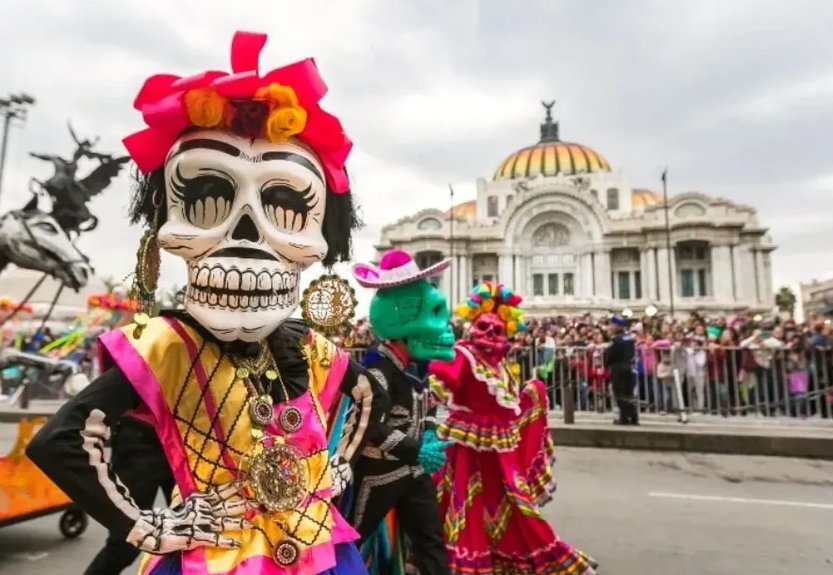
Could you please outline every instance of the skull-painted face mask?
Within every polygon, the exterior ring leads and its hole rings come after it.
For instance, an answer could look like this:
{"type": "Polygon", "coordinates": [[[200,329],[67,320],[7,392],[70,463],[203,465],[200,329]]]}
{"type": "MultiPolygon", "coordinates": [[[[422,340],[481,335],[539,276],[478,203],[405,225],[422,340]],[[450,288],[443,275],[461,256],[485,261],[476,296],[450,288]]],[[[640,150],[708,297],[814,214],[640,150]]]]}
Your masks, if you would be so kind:
{"type": "Polygon", "coordinates": [[[188,287],[184,308],[220,340],[260,341],[267,336],[292,314],[299,302],[299,273],[312,264],[321,261],[327,251],[327,243],[322,233],[326,196],[325,173],[317,156],[297,142],[274,143],[260,139],[253,140],[217,130],[200,130],[187,133],[174,144],[165,164],[167,218],[158,235],[161,248],[186,260],[188,267],[188,287]]]}
{"type": "Polygon", "coordinates": [[[471,326],[470,333],[470,337],[473,344],[486,356],[490,359],[497,360],[501,359],[505,356],[509,349],[509,344],[504,323],[499,316],[493,313],[483,313],[477,317],[471,326]]]}
{"type": "Polygon", "coordinates": [[[380,290],[373,299],[370,306],[370,322],[375,332],[384,339],[404,340],[413,359],[451,361],[454,356],[454,335],[449,323],[450,312],[446,298],[432,284],[425,280],[420,280],[416,282],[380,290]]]}

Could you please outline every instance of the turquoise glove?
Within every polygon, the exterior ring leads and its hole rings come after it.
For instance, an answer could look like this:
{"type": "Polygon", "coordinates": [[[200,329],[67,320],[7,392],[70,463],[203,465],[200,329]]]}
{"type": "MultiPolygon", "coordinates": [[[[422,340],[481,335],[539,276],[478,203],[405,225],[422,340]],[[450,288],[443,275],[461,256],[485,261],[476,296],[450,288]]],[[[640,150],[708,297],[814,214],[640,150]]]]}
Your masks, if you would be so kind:
{"type": "Polygon", "coordinates": [[[441,441],[437,436],[435,430],[426,430],[423,435],[421,446],[418,456],[418,460],[428,474],[433,473],[441,468],[446,461],[445,450],[450,442],[441,441]]]}

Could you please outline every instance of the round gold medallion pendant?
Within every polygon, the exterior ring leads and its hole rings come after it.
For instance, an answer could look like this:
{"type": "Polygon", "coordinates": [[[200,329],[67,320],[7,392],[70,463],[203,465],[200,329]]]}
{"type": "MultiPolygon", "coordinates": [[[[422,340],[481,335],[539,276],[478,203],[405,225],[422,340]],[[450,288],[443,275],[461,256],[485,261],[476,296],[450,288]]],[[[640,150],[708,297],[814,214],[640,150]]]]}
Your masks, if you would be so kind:
{"type": "Polygon", "coordinates": [[[286,511],[296,508],[301,502],[305,496],[307,479],[306,472],[301,453],[290,444],[282,443],[264,447],[262,452],[252,457],[248,471],[250,484],[258,503],[271,512],[279,512],[286,511]]]}
{"type": "Polygon", "coordinates": [[[302,319],[306,325],[325,335],[333,336],[339,333],[343,327],[347,325],[354,316],[358,302],[353,288],[347,281],[337,275],[329,274],[312,281],[304,292],[301,304],[302,319]]]}
{"type": "Polygon", "coordinates": [[[297,544],[289,540],[284,540],[276,545],[273,550],[273,558],[275,562],[282,566],[287,567],[296,563],[300,555],[300,550],[297,544]]]}
{"type": "Polygon", "coordinates": [[[281,411],[278,418],[281,428],[287,433],[291,434],[296,432],[301,428],[303,421],[303,416],[301,412],[297,407],[291,406],[286,406],[281,411]]]}
{"type": "Polygon", "coordinates": [[[274,414],[274,410],[271,397],[267,395],[249,399],[249,412],[253,423],[259,427],[265,427],[272,421],[274,414]]]}

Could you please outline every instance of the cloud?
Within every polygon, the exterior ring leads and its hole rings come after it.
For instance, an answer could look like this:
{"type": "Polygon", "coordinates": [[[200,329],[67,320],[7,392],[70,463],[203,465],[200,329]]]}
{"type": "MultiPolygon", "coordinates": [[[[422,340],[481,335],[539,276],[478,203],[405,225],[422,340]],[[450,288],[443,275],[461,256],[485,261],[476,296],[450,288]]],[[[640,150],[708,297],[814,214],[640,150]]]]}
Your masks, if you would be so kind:
{"type": "MultiPolygon", "coordinates": [[[[186,74],[201,70],[228,68],[228,42],[235,29],[263,30],[271,35],[261,60],[266,68],[314,55],[331,89],[323,105],[341,118],[357,145],[350,164],[354,190],[363,205],[368,228],[357,237],[357,259],[369,259],[381,226],[422,208],[448,206],[448,182],[456,182],[461,202],[477,176],[488,177],[509,152],[536,141],[542,100],[556,98],[562,138],[591,145],[639,186],[658,187],[660,168],[669,165],[671,193],[695,189],[755,206],[779,248],[773,256],[777,283],[793,283],[815,274],[829,235],[819,214],[830,213],[830,186],[818,184],[833,173],[828,138],[833,129],[833,68],[826,50],[833,21],[833,4],[824,0],[699,0],[568,1],[530,0],[525,3],[423,0],[411,2],[352,0],[343,2],[254,0],[236,7],[218,0],[120,2],[32,0],[0,7],[0,48],[9,56],[0,61],[0,84],[8,91],[29,91],[38,101],[24,126],[12,126],[0,205],[3,211],[27,201],[29,177],[48,178],[48,166],[27,156],[30,151],[67,154],[72,146],[64,125],[69,118],[82,136],[100,135],[102,150],[118,152],[121,138],[143,126],[131,102],[145,77],[160,72],[186,74]]],[[[102,225],[81,242],[100,273],[117,276],[127,274],[139,233],[123,223],[131,183],[126,173],[91,206],[102,225]]],[[[168,281],[184,281],[174,260],[162,268],[168,281]]]]}

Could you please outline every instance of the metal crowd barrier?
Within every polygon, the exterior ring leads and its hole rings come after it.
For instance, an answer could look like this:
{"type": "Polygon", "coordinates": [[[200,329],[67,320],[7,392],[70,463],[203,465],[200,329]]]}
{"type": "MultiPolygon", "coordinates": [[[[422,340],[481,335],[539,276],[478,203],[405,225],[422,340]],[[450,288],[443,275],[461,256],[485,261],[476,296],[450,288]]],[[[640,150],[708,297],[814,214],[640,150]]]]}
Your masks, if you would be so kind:
{"type": "MultiPolygon", "coordinates": [[[[701,348],[674,345],[666,348],[639,347],[633,370],[633,390],[642,413],[700,413],[726,417],[734,416],[816,418],[833,419],[833,349],[810,349],[799,352],[783,349],[737,347],[701,348]],[[682,398],[675,391],[674,376],[680,379],[682,398]]],[[[604,346],[543,348],[527,347],[516,349],[512,358],[522,380],[538,377],[546,382],[551,410],[560,411],[571,397],[577,412],[612,413],[616,403],[611,390],[610,374],[605,362],[604,346]]],[[[360,361],[367,351],[363,349],[351,349],[353,356],[360,361]]]]}

